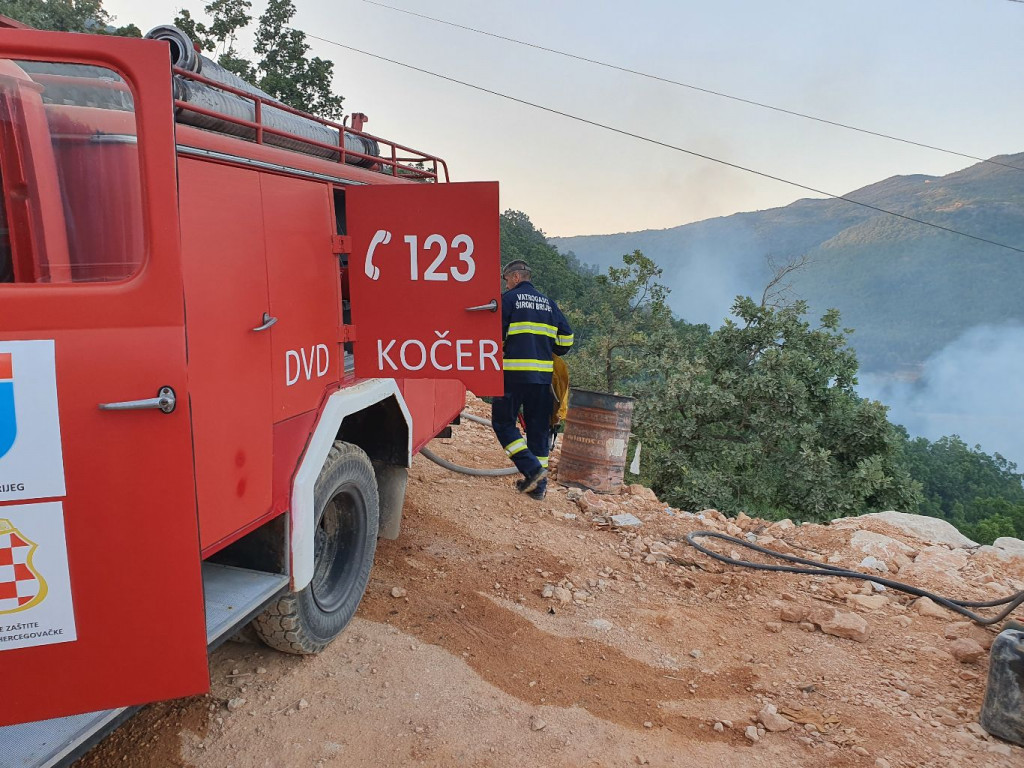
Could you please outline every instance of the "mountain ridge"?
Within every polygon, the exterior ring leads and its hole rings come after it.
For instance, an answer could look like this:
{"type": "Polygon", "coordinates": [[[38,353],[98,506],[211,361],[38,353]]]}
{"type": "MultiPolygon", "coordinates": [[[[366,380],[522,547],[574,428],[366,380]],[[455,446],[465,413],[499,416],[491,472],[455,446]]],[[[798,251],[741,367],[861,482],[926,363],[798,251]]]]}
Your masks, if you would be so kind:
{"type": "MultiPolygon", "coordinates": [[[[639,249],[663,268],[673,310],[686,320],[718,326],[737,294],[759,296],[771,273],[769,262],[781,264],[806,256],[810,264],[793,275],[793,294],[807,300],[814,314],[838,307],[846,325],[857,329],[852,339],[866,370],[893,371],[919,364],[973,326],[1024,320],[1024,306],[1015,287],[1024,283],[1024,255],[837,199],[802,198],[786,206],[740,213],[658,230],[547,238],[553,245],[602,270],[619,262],[623,254],[639,249]]],[[[913,174],[892,176],[850,192],[845,198],[1016,247],[1024,247],[1024,169],[1024,153],[1000,155],[944,176],[913,174]]]]}

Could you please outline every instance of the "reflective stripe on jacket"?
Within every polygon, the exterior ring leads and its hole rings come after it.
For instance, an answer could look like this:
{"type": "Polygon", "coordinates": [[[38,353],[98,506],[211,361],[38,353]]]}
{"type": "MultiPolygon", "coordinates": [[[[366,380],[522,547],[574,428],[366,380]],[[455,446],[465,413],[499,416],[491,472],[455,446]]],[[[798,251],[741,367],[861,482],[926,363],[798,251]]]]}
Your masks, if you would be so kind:
{"type": "Polygon", "coordinates": [[[572,330],[556,303],[537,291],[530,282],[522,282],[502,296],[502,313],[504,344],[504,368],[506,384],[525,383],[550,384],[552,377],[554,355],[561,355],[568,351],[573,342],[572,330]]]}

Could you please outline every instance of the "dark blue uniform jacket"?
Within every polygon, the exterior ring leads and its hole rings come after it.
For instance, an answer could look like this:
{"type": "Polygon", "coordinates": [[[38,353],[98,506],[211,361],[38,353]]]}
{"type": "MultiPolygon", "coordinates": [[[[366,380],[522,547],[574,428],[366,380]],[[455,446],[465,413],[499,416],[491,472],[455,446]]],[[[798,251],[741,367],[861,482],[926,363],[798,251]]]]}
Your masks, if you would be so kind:
{"type": "Polygon", "coordinates": [[[517,384],[551,384],[554,355],[563,355],[573,345],[573,335],[571,327],[555,302],[538,292],[530,282],[526,280],[502,295],[502,313],[504,344],[504,375],[506,387],[517,384]]]}

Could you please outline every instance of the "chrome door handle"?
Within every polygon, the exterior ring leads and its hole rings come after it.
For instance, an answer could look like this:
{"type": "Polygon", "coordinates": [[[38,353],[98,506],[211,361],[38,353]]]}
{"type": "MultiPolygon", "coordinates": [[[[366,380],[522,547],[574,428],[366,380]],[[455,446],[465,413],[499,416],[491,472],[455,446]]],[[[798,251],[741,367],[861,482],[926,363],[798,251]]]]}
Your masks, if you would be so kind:
{"type": "Polygon", "coordinates": [[[169,387],[161,387],[157,397],[148,399],[98,404],[101,410],[111,411],[134,410],[157,409],[168,414],[174,411],[176,406],[176,398],[174,390],[169,387]]]}
{"type": "Polygon", "coordinates": [[[259,326],[252,329],[255,332],[265,331],[278,322],[278,318],[268,315],[270,313],[264,312],[261,321],[263,323],[259,326]]]}
{"type": "Polygon", "coordinates": [[[489,303],[482,305],[467,307],[465,311],[485,311],[496,312],[498,308],[498,304],[497,300],[493,299],[489,303]]]}

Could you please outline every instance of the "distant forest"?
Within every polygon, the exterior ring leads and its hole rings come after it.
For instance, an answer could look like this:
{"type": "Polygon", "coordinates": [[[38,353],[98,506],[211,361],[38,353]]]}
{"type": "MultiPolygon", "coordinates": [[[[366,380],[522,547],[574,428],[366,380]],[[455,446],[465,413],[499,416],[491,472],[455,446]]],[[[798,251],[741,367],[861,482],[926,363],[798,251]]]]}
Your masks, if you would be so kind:
{"type": "Polygon", "coordinates": [[[640,479],[673,506],[693,510],[713,507],[730,514],[742,512],[767,518],[817,521],[890,509],[945,518],[973,540],[986,544],[1001,536],[1024,538],[1024,478],[1013,463],[973,448],[954,435],[934,441],[910,438],[905,430],[889,421],[886,405],[860,397],[854,389],[859,368],[858,356],[850,343],[851,330],[836,309],[810,316],[808,303],[790,299],[783,274],[765,274],[755,295],[734,300],[729,318],[719,329],[683,321],[672,311],[662,269],[639,250],[626,249],[601,273],[551,245],[524,213],[508,210],[501,218],[502,260],[524,259],[531,265],[537,287],[558,301],[574,325],[576,345],[568,361],[574,386],[636,397],[633,431],[644,444],[640,479]]]}

